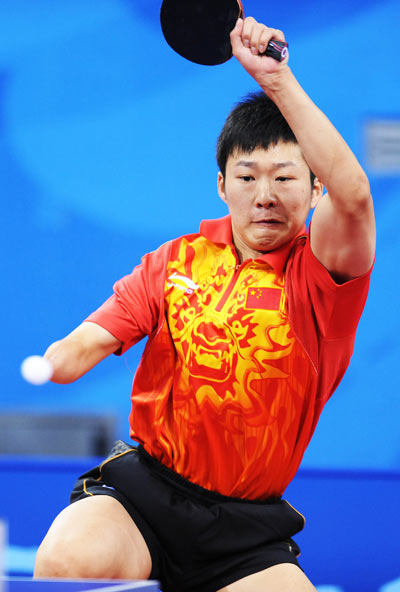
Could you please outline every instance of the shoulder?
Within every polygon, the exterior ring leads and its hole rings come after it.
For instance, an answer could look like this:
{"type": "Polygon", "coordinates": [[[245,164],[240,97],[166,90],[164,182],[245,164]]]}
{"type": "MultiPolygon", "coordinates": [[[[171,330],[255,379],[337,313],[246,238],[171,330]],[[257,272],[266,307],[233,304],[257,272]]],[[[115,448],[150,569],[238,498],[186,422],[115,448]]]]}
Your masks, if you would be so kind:
{"type": "Polygon", "coordinates": [[[316,322],[322,336],[328,339],[333,339],[354,333],[364,308],[369,289],[371,270],[361,276],[338,284],[329,272],[316,257],[311,248],[309,237],[299,237],[294,245],[288,259],[286,276],[287,290],[289,297],[289,306],[294,316],[307,317],[308,322],[316,322]]]}
{"type": "Polygon", "coordinates": [[[368,271],[357,277],[352,278],[346,281],[338,281],[316,256],[312,249],[309,235],[305,235],[297,238],[290,252],[287,263],[287,268],[294,277],[306,283],[314,282],[319,284],[322,289],[336,292],[347,291],[353,288],[355,289],[359,286],[370,283],[369,282],[373,267],[373,263],[368,271]]]}

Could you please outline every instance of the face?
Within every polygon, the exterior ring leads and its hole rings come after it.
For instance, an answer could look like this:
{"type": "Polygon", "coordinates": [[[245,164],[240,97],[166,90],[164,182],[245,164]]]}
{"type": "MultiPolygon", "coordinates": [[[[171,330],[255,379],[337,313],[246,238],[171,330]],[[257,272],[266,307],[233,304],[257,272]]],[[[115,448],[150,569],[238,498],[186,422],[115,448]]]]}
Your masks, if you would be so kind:
{"type": "Polygon", "coordinates": [[[309,168],[298,145],[294,143],[280,142],[266,150],[260,147],[249,153],[236,152],[227,159],[225,178],[219,172],[218,179],[218,191],[221,198],[226,202],[232,219],[233,239],[241,260],[256,257],[260,254],[276,249],[293,239],[301,229],[311,208],[315,206],[322,192],[322,185],[317,179],[312,188],[309,168]]]}

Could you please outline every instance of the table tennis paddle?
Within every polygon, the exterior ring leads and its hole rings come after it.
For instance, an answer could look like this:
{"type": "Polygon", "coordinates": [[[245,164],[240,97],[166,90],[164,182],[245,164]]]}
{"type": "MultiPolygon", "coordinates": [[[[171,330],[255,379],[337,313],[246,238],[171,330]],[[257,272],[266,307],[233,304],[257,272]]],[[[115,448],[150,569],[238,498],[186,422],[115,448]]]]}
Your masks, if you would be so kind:
{"type": "MultiPolygon", "coordinates": [[[[232,49],[230,39],[230,33],[233,29],[239,17],[244,18],[243,7],[240,0],[163,0],[161,8],[160,18],[162,31],[167,42],[173,50],[185,58],[193,62],[204,65],[215,65],[224,63],[232,57],[232,49]]],[[[281,62],[286,57],[288,44],[280,41],[271,40],[264,54],[281,62]]]]}

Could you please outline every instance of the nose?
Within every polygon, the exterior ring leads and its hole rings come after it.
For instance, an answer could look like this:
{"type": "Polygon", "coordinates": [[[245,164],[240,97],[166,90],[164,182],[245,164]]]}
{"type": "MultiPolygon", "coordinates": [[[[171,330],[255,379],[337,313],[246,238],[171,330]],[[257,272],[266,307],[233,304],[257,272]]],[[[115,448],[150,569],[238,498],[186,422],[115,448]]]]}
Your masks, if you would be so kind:
{"type": "Polygon", "coordinates": [[[277,202],[277,199],[274,193],[269,184],[266,182],[259,185],[256,197],[256,206],[259,208],[271,208],[275,206],[277,202]]]}

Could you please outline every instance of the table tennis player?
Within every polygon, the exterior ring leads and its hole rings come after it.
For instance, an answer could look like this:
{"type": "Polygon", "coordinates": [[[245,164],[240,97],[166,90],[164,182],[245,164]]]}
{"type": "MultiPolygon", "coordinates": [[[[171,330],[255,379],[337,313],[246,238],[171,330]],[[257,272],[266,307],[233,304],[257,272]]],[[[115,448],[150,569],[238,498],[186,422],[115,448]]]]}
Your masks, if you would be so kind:
{"type": "Polygon", "coordinates": [[[339,133],[305,93],[289,68],[288,57],[281,62],[261,55],[270,39],[285,41],[284,34],[251,18],[239,19],[230,37],[234,56],[262,89],[246,97],[230,112],[217,142],[218,192],[230,214],[222,219],[202,221],[199,232],[172,240],[145,256],[131,274],[116,282],[112,296],[68,336],[50,346],[45,355],[54,366],[53,382],[73,382],[111,353],[121,354],[145,336],[149,338],[132,386],[131,437],[138,447],[119,442],[104,463],[80,477],[73,491],[70,505],[56,518],[37,553],[35,577],[134,578],[160,580],[163,592],[310,592],[316,590],[299,565],[299,548],[293,538],[304,526],[304,517],[282,497],[298,468],[322,410],[346,371],[353,349],[356,329],[366,300],[375,247],[375,228],[372,200],[367,176],[339,133]],[[308,232],[304,224],[313,207],[312,221],[308,232]]]}

